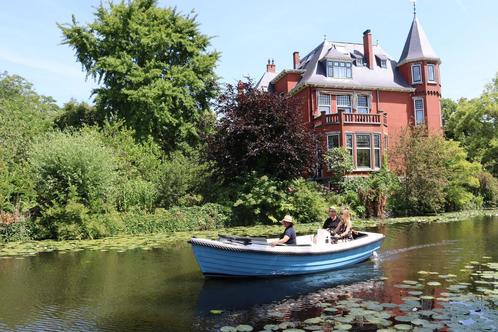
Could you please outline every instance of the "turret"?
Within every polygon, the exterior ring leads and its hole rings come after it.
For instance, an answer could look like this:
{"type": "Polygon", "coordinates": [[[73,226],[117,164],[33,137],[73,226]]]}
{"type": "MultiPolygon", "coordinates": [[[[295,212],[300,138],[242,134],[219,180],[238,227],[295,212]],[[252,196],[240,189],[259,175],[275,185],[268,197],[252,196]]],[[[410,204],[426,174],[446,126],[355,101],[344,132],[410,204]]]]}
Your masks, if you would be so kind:
{"type": "Polygon", "coordinates": [[[440,60],[433,49],[420,23],[414,13],[414,17],[400,58],[398,62],[398,68],[401,74],[410,85],[416,89],[412,96],[412,123],[417,125],[425,124],[431,133],[442,133],[442,122],[440,102],[441,92],[441,86],[439,70],[440,60]]]}

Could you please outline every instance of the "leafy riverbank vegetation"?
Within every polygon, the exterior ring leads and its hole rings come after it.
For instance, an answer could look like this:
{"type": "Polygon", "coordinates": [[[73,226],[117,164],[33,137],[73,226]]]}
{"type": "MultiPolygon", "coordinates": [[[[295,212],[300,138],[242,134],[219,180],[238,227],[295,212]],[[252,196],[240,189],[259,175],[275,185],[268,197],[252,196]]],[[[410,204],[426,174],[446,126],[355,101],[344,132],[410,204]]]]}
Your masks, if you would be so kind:
{"type": "Polygon", "coordinates": [[[194,17],[182,14],[173,9],[158,7],[154,1],[137,0],[124,3],[99,6],[93,23],[81,26],[74,17],[72,23],[60,25],[64,42],[75,50],[76,57],[89,76],[98,80],[94,105],[71,101],[59,108],[52,98],[39,95],[30,83],[17,75],[0,74],[0,242],[50,239],[65,240],[93,239],[111,236],[210,230],[236,226],[273,225],[285,214],[292,214],[299,224],[314,230],[326,216],[328,206],[349,207],[357,218],[436,214],[448,211],[494,207],[498,204],[498,184],[495,161],[498,79],[493,80],[479,99],[444,103],[447,136],[451,139],[427,135],[423,128],[408,128],[397,147],[389,152],[389,157],[399,161],[397,168],[389,170],[386,162],[380,171],[366,177],[347,177],[352,167],[348,152],[342,149],[324,152],[310,128],[303,126],[298,118],[300,104],[286,97],[256,90],[250,81],[233,86],[220,87],[214,72],[219,54],[210,50],[209,37],[201,33],[194,17]],[[330,184],[313,176],[324,162],[337,172],[330,184]]]}

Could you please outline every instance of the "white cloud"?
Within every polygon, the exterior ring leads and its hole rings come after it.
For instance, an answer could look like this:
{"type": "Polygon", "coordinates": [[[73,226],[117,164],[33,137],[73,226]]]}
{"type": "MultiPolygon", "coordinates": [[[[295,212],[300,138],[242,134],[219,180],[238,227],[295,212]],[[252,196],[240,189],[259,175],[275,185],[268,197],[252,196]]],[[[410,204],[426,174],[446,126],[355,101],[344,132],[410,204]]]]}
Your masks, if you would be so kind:
{"type": "Polygon", "coordinates": [[[36,58],[29,57],[13,53],[7,50],[0,49],[0,60],[27,67],[33,69],[39,70],[66,77],[84,78],[84,73],[79,69],[77,63],[73,66],[65,64],[55,62],[51,60],[36,58]]]}

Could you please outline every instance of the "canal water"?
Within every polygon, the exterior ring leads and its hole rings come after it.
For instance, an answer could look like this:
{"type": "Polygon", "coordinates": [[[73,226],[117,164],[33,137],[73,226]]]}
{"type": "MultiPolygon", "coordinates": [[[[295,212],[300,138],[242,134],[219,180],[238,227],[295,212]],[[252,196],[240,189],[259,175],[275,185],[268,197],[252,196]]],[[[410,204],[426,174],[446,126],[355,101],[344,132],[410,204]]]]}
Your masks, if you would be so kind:
{"type": "Polygon", "coordinates": [[[460,281],[466,281],[461,271],[471,261],[481,261],[484,255],[491,262],[498,262],[498,217],[483,217],[448,223],[421,223],[389,225],[372,230],[384,233],[386,238],[378,258],[344,270],[299,277],[253,280],[205,279],[200,273],[190,248],[184,242],[173,248],[148,250],[108,251],[51,252],[21,259],[0,259],[0,331],[218,331],[224,325],[250,324],[259,330],[263,324],[280,322],[302,316],[306,318],[315,308],[317,298],[326,293],[352,294],[357,298],[384,303],[398,303],[403,295],[397,285],[404,280],[418,280],[420,270],[459,275],[460,281]],[[212,309],[221,310],[221,314],[211,314],[212,309]]]}

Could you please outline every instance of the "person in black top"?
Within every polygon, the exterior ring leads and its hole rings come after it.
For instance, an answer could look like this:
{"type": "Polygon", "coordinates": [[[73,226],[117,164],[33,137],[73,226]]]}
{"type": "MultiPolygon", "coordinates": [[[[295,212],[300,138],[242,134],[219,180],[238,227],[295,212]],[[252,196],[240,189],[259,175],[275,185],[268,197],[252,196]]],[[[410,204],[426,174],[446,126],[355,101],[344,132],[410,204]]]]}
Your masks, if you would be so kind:
{"type": "Polygon", "coordinates": [[[274,246],[278,244],[295,245],[296,243],[296,233],[293,227],[294,223],[293,219],[290,215],[286,215],[281,221],[281,222],[285,228],[285,229],[280,238],[280,239],[272,242],[271,245],[274,246]]]}
{"type": "Polygon", "coordinates": [[[341,220],[339,216],[337,216],[337,212],[335,208],[331,206],[329,209],[329,216],[325,221],[322,228],[324,229],[328,229],[331,233],[336,229],[339,224],[341,220]]]}

